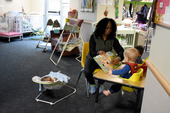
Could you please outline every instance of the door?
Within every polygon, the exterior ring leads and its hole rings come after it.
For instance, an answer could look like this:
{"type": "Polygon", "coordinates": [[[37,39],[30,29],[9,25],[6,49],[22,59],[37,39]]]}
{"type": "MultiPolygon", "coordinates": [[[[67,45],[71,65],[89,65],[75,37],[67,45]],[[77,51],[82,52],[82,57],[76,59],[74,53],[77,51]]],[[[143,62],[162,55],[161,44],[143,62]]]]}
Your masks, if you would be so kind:
{"type": "Polygon", "coordinates": [[[60,20],[62,28],[64,27],[66,18],[68,18],[68,13],[70,10],[70,0],[62,0],[61,7],[61,13],[62,11],[60,18],[61,16],[60,20]]]}
{"type": "MultiPolygon", "coordinates": [[[[46,23],[45,21],[46,24],[49,19],[50,19],[54,20],[53,21],[57,19],[61,25],[61,28],[63,28],[65,24],[65,18],[69,17],[68,16],[68,13],[70,5],[70,0],[45,0],[45,19],[46,23]]],[[[51,29],[52,31],[52,27],[48,27],[46,31],[49,35],[50,31],[51,29]]]]}

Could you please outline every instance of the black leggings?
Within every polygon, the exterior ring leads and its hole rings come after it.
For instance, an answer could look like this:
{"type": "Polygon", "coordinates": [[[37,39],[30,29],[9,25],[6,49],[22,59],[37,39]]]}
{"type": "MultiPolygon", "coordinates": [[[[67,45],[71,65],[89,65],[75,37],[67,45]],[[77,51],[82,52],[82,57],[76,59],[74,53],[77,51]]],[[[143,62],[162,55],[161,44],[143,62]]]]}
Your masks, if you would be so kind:
{"type": "Polygon", "coordinates": [[[100,68],[98,64],[96,62],[92,57],[88,55],[86,58],[84,70],[85,78],[86,76],[87,80],[90,84],[95,84],[95,81],[93,77],[93,73],[95,69],[100,68]]]}

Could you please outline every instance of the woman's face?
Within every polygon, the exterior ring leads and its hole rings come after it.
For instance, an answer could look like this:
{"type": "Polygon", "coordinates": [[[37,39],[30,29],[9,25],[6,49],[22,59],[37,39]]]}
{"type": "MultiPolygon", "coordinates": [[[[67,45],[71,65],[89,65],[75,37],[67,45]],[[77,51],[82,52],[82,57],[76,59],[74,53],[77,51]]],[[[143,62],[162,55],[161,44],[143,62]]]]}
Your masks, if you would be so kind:
{"type": "Polygon", "coordinates": [[[108,36],[112,31],[112,27],[111,22],[108,22],[108,24],[105,30],[105,35],[108,36]]]}

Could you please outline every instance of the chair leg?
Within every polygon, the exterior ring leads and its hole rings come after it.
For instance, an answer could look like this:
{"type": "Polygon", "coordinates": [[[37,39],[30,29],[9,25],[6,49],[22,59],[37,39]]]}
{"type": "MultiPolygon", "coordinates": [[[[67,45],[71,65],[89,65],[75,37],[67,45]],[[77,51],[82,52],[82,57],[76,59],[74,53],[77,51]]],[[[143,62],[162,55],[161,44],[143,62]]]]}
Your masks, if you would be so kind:
{"type": "Polygon", "coordinates": [[[78,85],[79,80],[83,71],[84,71],[84,67],[82,70],[81,68],[81,71],[79,75],[77,80],[76,85],[78,85]]]}
{"type": "Polygon", "coordinates": [[[43,50],[43,52],[45,52],[47,48],[48,43],[51,37],[52,36],[49,36],[45,46],[43,50]]]}
{"type": "Polygon", "coordinates": [[[88,82],[85,76],[86,87],[87,95],[87,97],[89,97],[89,93],[88,86],[88,82]]]}
{"type": "Polygon", "coordinates": [[[73,89],[73,91],[67,95],[59,99],[54,102],[45,100],[38,98],[41,96],[42,92],[34,99],[38,102],[41,102],[46,103],[52,105],[56,104],[56,103],[61,101],[62,100],[63,100],[68,97],[74,94],[75,92],[76,94],[76,89],[66,84],[65,86],[69,87],[69,88],[73,89]]]}
{"type": "MultiPolygon", "coordinates": [[[[85,76],[86,87],[87,95],[88,98],[89,96],[88,86],[88,82],[85,76]]],[[[84,71],[84,67],[82,70],[81,68],[81,71],[79,75],[77,80],[76,85],[78,85],[78,83],[83,71],[84,71]]]]}
{"type": "MultiPolygon", "coordinates": [[[[47,26],[47,24],[44,30],[41,35],[41,38],[40,38],[38,43],[36,47],[37,48],[39,48],[40,41],[43,39],[42,36],[43,35],[45,30],[46,30],[47,26]]],[[[30,36],[31,38],[31,35],[30,36]]]]}
{"type": "Polygon", "coordinates": [[[8,39],[8,42],[10,42],[10,36],[8,39]]]}
{"type": "Polygon", "coordinates": [[[59,58],[56,65],[57,66],[60,61],[61,58],[67,46],[68,42],[69,41],[72,34],[70,34],[64,46],[59,58]]]}
{"type": "Polygon", "coordinates": [[[134,88],[133,89],[134,93],[137,97],[137,95],[134,88]]]}
{"type": "Polygon", "coordinates": [[[57,45],[58,45],[61,38],[63,34],[64,30],[63,30],[56,44],[55,45],[55,46],[51,54],[50,59],[54,64],[54,65],[58,66],[57,65],[53,59],[52,58],[53,55],[57,47],[57,45]]]}

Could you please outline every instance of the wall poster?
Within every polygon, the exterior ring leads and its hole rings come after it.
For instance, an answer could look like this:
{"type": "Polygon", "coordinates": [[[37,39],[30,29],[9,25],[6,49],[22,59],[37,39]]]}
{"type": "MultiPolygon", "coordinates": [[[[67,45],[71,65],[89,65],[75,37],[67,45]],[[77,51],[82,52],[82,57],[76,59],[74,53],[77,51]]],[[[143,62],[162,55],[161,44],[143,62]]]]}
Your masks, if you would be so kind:
{"type": "Polygon", "coordinates": [[[94,0],[81,0],[81,12],[94,12],[94,0]]]}
{"type": "Polygon", "coordinates": [[[154,22],[157,24],[159,24],[170,28],[170,20],[169,22],[170,18],[170,0],[157,0],[156,5],[155,3],[156,9],[154,22]]]}

